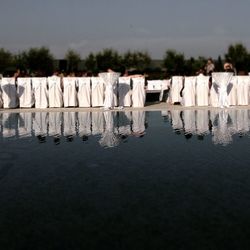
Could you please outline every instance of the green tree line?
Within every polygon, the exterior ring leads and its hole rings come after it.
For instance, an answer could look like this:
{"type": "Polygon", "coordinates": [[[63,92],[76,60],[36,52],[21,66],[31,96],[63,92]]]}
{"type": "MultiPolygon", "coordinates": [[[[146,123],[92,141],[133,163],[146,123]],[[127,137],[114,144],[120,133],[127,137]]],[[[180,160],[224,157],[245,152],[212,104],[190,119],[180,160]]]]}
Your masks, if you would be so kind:
{"type": "MultiPolygon", "coordinates": [[[[186,58],[184,54],[173,49],[167,49],[161,60],[161,64],[156,66],[152,64],[153,60],[147,51],[128,51],[122,54],[111,48],[106,48],[99,52],[90,54],[84,58],[81,58],[80,54],[73,50],[68,50],[64,57],[67,66],[65,71],[69,72],[82,70],[91,72],[95,74],[98,72],[104,71],[110,68],[116,71],[123,72],[126,70],[136,72],[146,73],[152,78],[156,77],[159,78],[174,75],[194,75],[197,71],[205,66],[208,58],[202,56],[186,58]]],[[[51,75],[56,68],[54,63],[56,59],[47,47],[40,47],[38,48],[33,48],[14,54],[4,48],[0,48],[0,73],[5,75],[17,69],[26,70],[37,75],[51,75]]],[[[213,58],[217,71],[223,71],[223,62],[227,60],[231,60],[238,72],[241,71],[246,72],[250,72],[250,53],[243,44],[239,43],[229,45],[227,52],[223,57],[213,58]]]]}

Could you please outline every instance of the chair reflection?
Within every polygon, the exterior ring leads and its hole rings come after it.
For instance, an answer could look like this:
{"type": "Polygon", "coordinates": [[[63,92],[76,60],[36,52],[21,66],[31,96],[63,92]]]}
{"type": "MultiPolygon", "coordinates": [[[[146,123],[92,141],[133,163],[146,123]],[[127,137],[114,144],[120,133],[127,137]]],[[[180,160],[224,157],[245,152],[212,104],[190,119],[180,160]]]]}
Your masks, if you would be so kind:
{"type": "Polygon", "coordinates": [[[124,142],[131,136],[140,137],[145,134],[145,111],[122,111],[116,112],[108,111],[86,112],[59,112],[39,112],[33,113],[29,112],[13,113],[3,112],[5,113],[0,114],[0,138],[4,139],[7,138],[13,138],[20,139],[30,137],[36,137],[40,143],[47,142],[47,137],[52,138],[55,145],[60,145],[62,136],[68,142],[72,142],[77,137],[81,138],[84,143],[91,137],[97,137],[99,144],[103,147],[108,148],[118,146],[120,142],[124,142]]]}
{"type": "MultiPolygon", "coordinates": [[[[52,140],[57,145],[61,144],[63,138],[68,142],[72,142],[75,138],[79,138],[84,142],[96,138],[99,145],[105,148],[111,148],[128,141],[130,137],[138,138],[142,138],[145,134],[147,126],[145,111],[137,110],[133,111],[118,111],[74,112],[38,112],[34,113],[26,112],[15,113],[11,112],[5,112],[0,114],[0,139],[23,139],[31,137],[35,137],[42,143],[52,140]]],[[[173,109],[161,113],[165,123],[170,123],[174,132],[189,140],[195,138],[202,140],[211,135],[212,143],[217,144],[226,145],[232,142],[234,135],[241,137],[249,134],[250,118],[250,110],[244,109],[195,109],[173,109]]]]}
{"type": "MultiPolygon", "coordinates": [[[[167,115],[173,129],[176,134],[183,134],[187,140],[195,136],[199,139],[204,139],[205,136],[210,134],[212,137],[212,141],[214,144],[227,145],[233,141],[233,136],[237,135],[241,136],[249,133],[250,121],[250,111],[246,109],[226,109],[220,110],[214,109],[210,110],[206,109],[191,110],[187,109],[188,110],[174,110],[168,111],[167,115]]],[[[166,112],[162,115],[166,121],[166,112]]]]}

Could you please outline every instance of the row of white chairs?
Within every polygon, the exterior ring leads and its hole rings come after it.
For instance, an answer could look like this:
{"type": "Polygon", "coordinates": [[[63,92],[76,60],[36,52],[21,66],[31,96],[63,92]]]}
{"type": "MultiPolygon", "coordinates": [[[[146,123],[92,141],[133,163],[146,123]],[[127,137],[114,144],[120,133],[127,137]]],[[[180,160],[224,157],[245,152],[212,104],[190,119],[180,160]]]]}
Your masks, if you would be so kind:
{"type": "MultiPolygon", "coordinates": [[[[212,85],[209,89],[209,83],[210,77],[201,74],[197,76],[185,76],[187,77],[179,76],[173,76],[170,82],[170,90],[168,102],[172,104],[176,103],[180,103],[184,106],[205,106],[220,107],[219,98],[220,85],[212,76],[212,85]]],[[[232,76],[232,78],[227,86],[226,93],[226,102],[228,106],[243,105],[250,105],[250,76],[248,75],[241,76],[241,75],[232,76]]]]}
{"type": "MultiPolygon", "coordinates": [[[[4,108],[14,108],[18,107],[23,108],[29,108],[33,107],[37,108],[70,107],[103,107],[105,98],[105,84],[100,77],[67,77],[61,78],[57,76],[52,76],[50,77],[31,77],[7,78],[5,77],[0,80],[0,105],[4,108]]],[[[131,107],[143,107],[145,103],[145,77],[120,77],[118,83],[114,89],[114,106],[131,107]]]]}

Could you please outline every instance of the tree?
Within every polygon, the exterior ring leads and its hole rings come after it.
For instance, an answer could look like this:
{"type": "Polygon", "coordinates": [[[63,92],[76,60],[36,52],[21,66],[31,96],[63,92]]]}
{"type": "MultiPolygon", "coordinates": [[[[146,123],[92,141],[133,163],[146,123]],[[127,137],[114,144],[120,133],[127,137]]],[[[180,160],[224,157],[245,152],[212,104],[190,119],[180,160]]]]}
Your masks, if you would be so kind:
{"type": "Polygon", "coordinates": [[[68,50],[65,56],[65,58],[67,61],[68,66],[67,68],[69,72],[76,71],[78,70],[78,66],[81,60],[81,58],[79,54],[73,50],[69,49],[71,50],[68,50]]]}
{"type": "Polygon", "coordinates": [[[97,69],[100,71],[105,71],[110,68],[115,71],[119,71],[121,66],[121,58],[117,51],[116,51],[112,49],[104,49],[104,50],[96,54],[95,58],[96,58],[97,69]]]}
{"type": "Polygon", "coordinates": [[[54,66],[53,68],[53,63],[54,59],[48,48],[44,47],[40,47],[42,48],[32,48],[30,49],[26,52],[22,52],[19,56],[19,57],[25,66],[26,69],[31,72],[37,72],[41,73],[45,75],[51,75],[53,72],[54,66]]]}
{"type": "Polygon", "coordinates": [[[217,60],[215,62],[215,70],[219,72],[224,70],[223,67],[223,65],[222,60],[220,55],[219,55],[217,60]]]}
{"type": "Polygon", "coordinates": [[[248,72],[250,64],[249,63],[249,54],[246,48],[241,43],[237,43],[233,45],[231,44],[228,48],[228,50],[226,54],[225,55],[225,60],[227,61],[231,61],[235,67],[237,71],[243,71],[248,72]]]}
{"type": "Polygon", "coordinates": [[[178,53],[175,50],[171,49],[169,50],[167,50],[163,59],[163,64],[166,69],[168,74],[173,75],[183,75],[186,69],[185,68],[185,59],[184,54],[178,53]]]}
{"type": "Polygon", "coordinates": [[[122,60],[122,64],[127,70],[132,69],[144,72],[150,65],[152,60],[148,53],[147,52],[137,51],[132,52],[129,50],[123,55],[122,60]]]}
{"type": "Polygon", "coordinates": [[[85,60],[85,66],[86,70],[91,72],[96,73],[97,71],[97,64],[95,55],[92,53],[91,53],[85,58],[84,62],[85,60]]]}
{"type": "Polygon", "coordinates": [[[8,51],[2,48],[0,48],[0,73],[2,73],[12,66],[13,66],[13,58],[12,54],[8,51]]]}

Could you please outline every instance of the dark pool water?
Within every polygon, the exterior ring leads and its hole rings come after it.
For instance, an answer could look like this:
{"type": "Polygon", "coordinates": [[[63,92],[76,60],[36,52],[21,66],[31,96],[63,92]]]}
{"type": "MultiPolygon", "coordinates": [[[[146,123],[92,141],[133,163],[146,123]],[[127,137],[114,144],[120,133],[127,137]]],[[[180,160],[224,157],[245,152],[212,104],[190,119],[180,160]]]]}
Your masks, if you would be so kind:
{"type": "Polygon", "coordinates": [[[249,136],[250,110],[235,110],[177,110],[157,112],[134,111],[130,112],[78,112],[0,113],[0,249],[226,249],[248,249],[250,230],[250,140],[249,136]]]}

